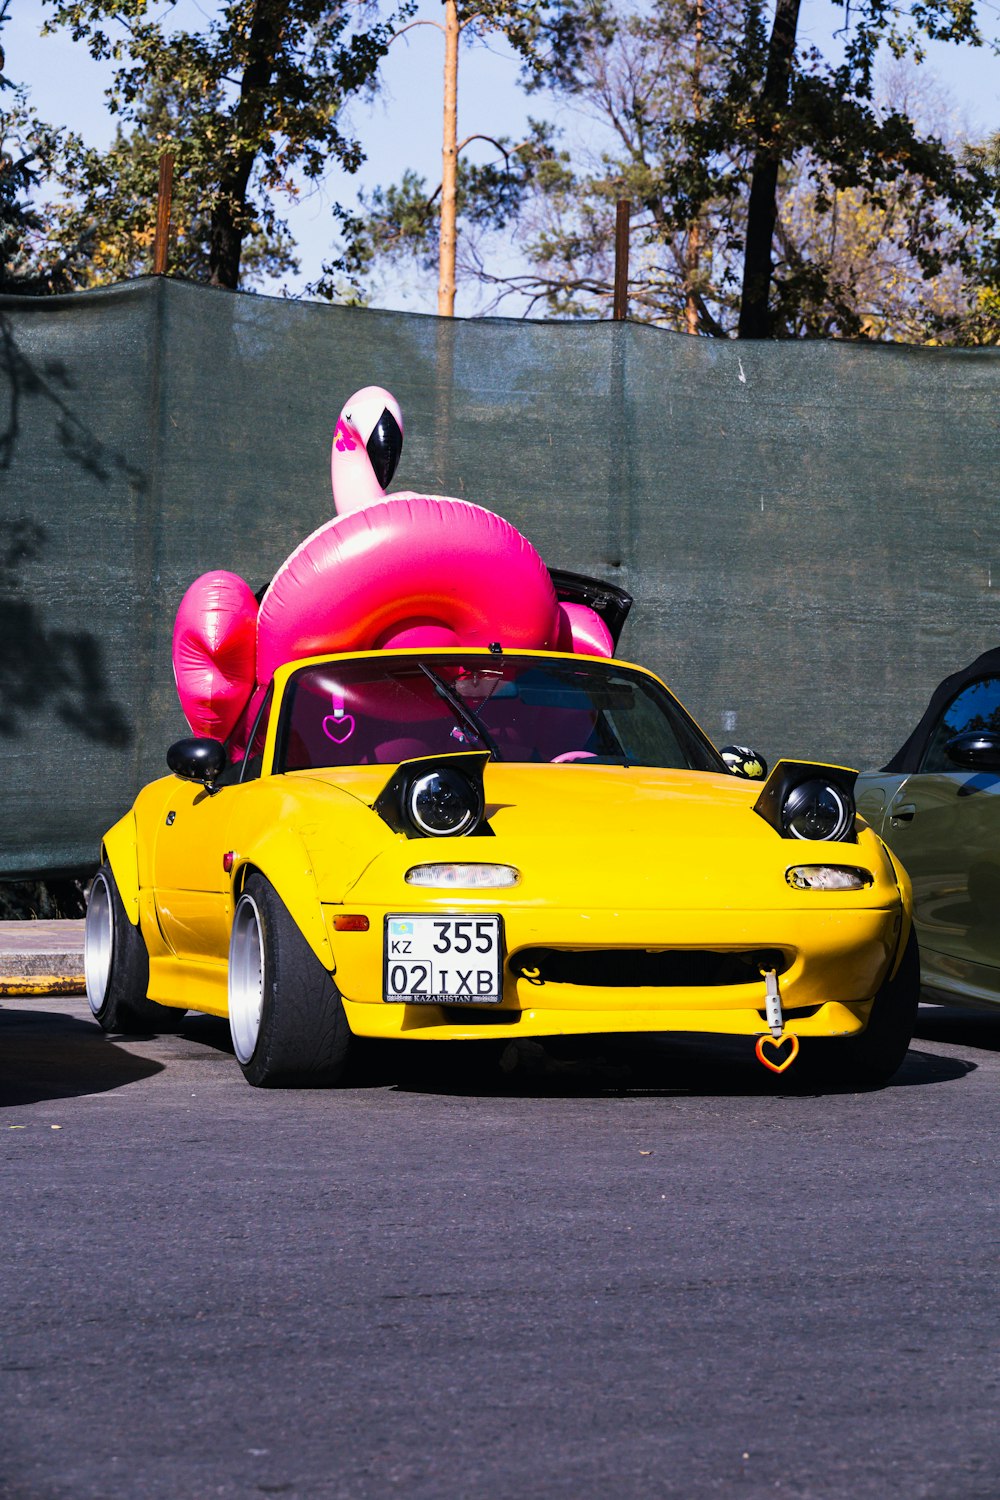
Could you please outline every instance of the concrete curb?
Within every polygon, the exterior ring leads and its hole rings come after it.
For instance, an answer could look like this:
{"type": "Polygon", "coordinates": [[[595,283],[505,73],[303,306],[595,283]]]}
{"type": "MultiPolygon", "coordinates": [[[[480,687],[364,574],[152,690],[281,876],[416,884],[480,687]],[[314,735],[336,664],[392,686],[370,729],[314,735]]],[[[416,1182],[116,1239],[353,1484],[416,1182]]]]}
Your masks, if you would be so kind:
{"type": "Polygon", "coordinates": [[[84,988],[83,942],[84,920],[61,920],[9,921],[0,922],[0,997],[15,997],[80,993],[84,988]]]}

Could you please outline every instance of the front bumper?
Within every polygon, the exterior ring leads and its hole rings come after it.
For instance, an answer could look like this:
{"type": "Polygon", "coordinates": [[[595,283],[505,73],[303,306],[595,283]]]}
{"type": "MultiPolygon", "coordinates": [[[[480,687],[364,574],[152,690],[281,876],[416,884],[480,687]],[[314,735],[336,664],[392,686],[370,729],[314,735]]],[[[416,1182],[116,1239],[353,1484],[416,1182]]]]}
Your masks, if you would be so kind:
{"type": "Polygon", "coordinates": [[[333,924],[341,906],[323,907],[335,963],[335,974],[352,1030],[357,1036],[435,1040],[644,1032],[696,1032],[756,1036],[766,1031],[764,976],[741,983],[688,984],[569,983],[527,978],[517,972],[519,951],[543,949],[602,954],[600,969],[608,975],[608,952],[677,952],[766,953],[780,955],[779,985],[787,1030],[804,1037],[846,1037],[864,1030],[873,998],[889,972],[898,947],[903,907],[852,908],[843,897],[824,902],[824,910],[785,909],[772,911],[557,910],[506,906],[481,897],[428,903],[428,911],[470,913],[501,912],[507,941],[501,1006],[395,1004],[382,1001],[383,908],[364,907],[371,925],[367,932],[337,933],[333,924]]]}

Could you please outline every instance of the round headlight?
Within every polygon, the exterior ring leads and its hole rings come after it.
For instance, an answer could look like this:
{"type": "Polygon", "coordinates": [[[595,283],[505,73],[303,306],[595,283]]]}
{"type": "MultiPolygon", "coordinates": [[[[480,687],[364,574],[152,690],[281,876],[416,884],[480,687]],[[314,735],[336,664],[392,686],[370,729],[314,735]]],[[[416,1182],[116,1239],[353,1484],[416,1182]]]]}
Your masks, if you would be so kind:
{"type": "Polygon", "coordinates": [[[460,773],[446,766],[414,778],[405,797],[407,812],[415,827],[426,835],[435,837],[460,835],[469,832],[479,821],[482,811],[482,802],[477,788],[460,773]]]}
{"type": "Polygon", "coordinates": [[[809,841],[829,841],[843,838],[853,824],[854,810],[852,801],[839,789],[828,781],[817,778],[800,783],[789,792],[782,809],[782,826],[786,836],[809,841]]]}

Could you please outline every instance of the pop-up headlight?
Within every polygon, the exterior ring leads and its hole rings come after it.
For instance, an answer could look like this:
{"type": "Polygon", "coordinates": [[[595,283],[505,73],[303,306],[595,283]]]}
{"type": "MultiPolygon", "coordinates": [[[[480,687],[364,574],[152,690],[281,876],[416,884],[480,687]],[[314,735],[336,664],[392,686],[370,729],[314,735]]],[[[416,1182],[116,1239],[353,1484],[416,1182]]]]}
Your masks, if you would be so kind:
{"type": "Polygon", "coordinates": [[[455,836],[468,832],[471,826],[476,823],[481,812],[481,798],[468,778],[449,767],[441,767],[414,778],[407,788],[405,803],[406,810],[415,827],[422,833],[430,837],[455,836]]]}
{"type": "Polygon", "coordinates": [[[482,781],[484,763],[489,759],[489,752],[474,751],[425,757],[402,763],[392,775],[373,805],[375,811],[396,833],[403,833],[409,838],[445,838],[493,832],[485,822],[485,802],[482,781]]]}
{"type": "Polygon", "coordinates": [[[754,805],[754,810],[784,838],[808,841],[839,842],[856,842],[854,786],[858,772],[847,768],[806,762],[783,761],[775,766],[754,805]]]}
{"type": "Polygon", "coordinates": [[[854,812],[853,800],[833,783],[822,778],[813,778],[794,787],[788,792],[782,807],[782,826],[786,835],[803,840],[840,840],[853,823],[854,812]]]}

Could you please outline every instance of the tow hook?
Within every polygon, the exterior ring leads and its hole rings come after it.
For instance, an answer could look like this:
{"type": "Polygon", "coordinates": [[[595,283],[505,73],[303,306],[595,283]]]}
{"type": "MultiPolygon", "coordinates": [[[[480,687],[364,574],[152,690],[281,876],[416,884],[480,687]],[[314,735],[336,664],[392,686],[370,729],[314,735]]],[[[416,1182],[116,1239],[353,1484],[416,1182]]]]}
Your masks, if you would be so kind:
{"type": "Polygon", "coordinates": [[[793,1032],[785,1033],[777,971],[773,969],[762,971],[765,981],[765,995],[766,1017],[771,1034],[758,1037],[755,1050],[758,1060],[772,1072],[779,1074],[788,1069],[795,1060],[799,1051],[799,1039],[793,1032]],[[775,1060],[779,1051],[787,1042],[790,1049],[788,1055],[780,1061],[775,1060]],[[765,1048],[770,1048],[775,1055],[774,1059],[765,1055],[765,1048]]]}

